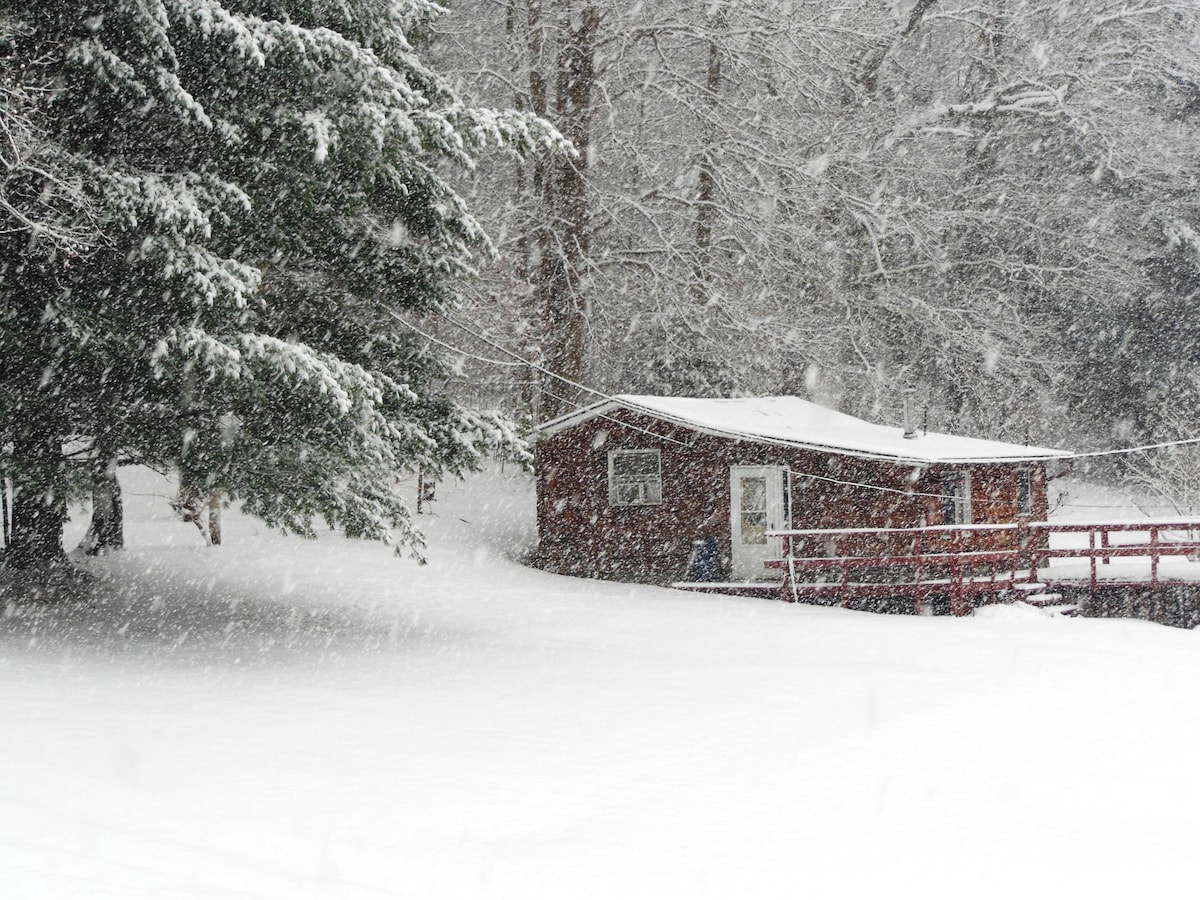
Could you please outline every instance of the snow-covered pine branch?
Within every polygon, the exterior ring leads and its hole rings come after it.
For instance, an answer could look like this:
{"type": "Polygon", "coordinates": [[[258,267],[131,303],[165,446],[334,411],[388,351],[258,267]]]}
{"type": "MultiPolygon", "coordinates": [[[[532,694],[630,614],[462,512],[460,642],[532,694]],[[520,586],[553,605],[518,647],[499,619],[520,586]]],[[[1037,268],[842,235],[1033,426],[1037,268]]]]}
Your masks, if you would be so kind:
{"type": "MultiPolygon", "coordinates": [[[[24,422],[0,463],[27,487],[18,519],[47,525],[24,530],[9,561],[22,565],[61,559],[59,507],[37,517],[36,502],[58,504],[68,493],[60,460],[65,435],[85,435],[102,448],[90,477],[111,482],[105,454],[178,467],[186,484],[224,490],[273,523],[308,534],[318,517],[358,535],[420,544],[397,483],[406,471],[449,472],[472,468],[491,450],[520,456],[523,445],[503,419],[462,409],[439,393],[439,359],[407,338],[386,312],[394,307],[420,310],[453,303],[454,285],[492,245],[452,181],[489,146],[517,154],[571,153],[562,135],[528,111],[503,112],[464,103],[417,50],[407,30],[425,29],[442,8],[424,0],[345,0],[336,4],[223,2],[219,0],[96,0],[80,29],[68,0],[17,0],[11,14],[14,61],[43,60],[55,93],[38,122],[47,140],[84,169],[100,242],[65,265],[53,253],[26,256],[0,280],[0,352],[6,360],[0,406],[5,422],[24,422]]],[[[0,156],[10,168],[25,157],[5,106],[0,156]]],[[[8,260],[20,229],[0,229],[8,260]]]]}

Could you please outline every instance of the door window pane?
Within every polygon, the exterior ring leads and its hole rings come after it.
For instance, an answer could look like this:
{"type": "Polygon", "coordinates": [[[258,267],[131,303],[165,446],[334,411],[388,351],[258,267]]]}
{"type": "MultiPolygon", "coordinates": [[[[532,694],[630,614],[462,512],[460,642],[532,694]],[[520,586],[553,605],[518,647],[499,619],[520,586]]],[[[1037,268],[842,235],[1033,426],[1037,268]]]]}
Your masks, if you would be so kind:
{"type": "Polygon", "coordinates": [[[765,512],[767,507],[767,482],[765,477],[744,477],[740,479],[741,485],[741,503],[740,508],[744,511],[760,511],[765,512]]]}
{"type": "Polygon", "coordinates": [[[767,481],[765,477],[741,477],[740,482],[740,499],[741,539],[743,544],[763,545],[767,543],[767,481]]]}

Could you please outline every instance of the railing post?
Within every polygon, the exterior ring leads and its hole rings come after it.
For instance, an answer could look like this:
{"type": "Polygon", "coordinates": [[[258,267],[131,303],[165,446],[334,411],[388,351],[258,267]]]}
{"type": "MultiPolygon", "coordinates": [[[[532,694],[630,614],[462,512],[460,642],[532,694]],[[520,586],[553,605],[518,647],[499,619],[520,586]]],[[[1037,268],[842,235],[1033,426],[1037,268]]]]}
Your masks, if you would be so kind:
{"type": "Polygon", "coordinates": [[[913,549],[916,560],[914,568],[914,615],[921,615],[923,610],[922,605],[922,588],[921,579],[924,530],[918,530],[913,543],[913,549]]]}
{"type": "Polygon", "coordinates": [[[780,588],[780,600],[787,602],[795,602],[794,573],[792,562],[793,554],[792,538],[791,534],[784,534],[782,540],[782,562],[783,576],[780,588]]]}
{"type": "Polygon", "coordinates": [[[963,531],[959,529],[952,533],[951,541],[950,582],[951,610],[953,616],[960,616],[964,614],[962,609],[963,598],[962,562],[961,557],[963,542],[963,531]]]}
{"type": "Polygon", "coordinates": [[[1150,529],[1151,570],[1151,591],[1157,590],[1157,578],[1159,558],[1159,541],[1158,543],[1159,529],[1153,525],[1150,529]]]}
{"type": "MultiPolygon", "coordinates": [[[[1035,584],[1038,580],[1038,573],[1041,556],[1040,551],[1041,536],[1043,532],[1043,528],[1038,528],[1035,535],[1035,530],[1031,524],[1028,530],[1028,541],[1026,548],[1028,553],[1029,563],[1030,582],[1035,584]]],[[[1047,544],[1049,541],[1049,532],[1048,529],[1045,533],[1047,544]]]]}
{"type": "MultiPolygon", "coordinates": [[[[1104,549],[1108,549],[1110,546],[1110,535],[1108,529],[1101,529],[1101,545],[1104,549]]],[[[1105,555],[1102,559],[1103,564],[1111,564],[1111,556],[1105,555]]]]}
{"type": "Polygon", "coordinates": [[[1096,545],[1096,527],[1088,527],[1089,543],[1090,583],[1090,591],[1094,597],[1097,590],[1096,545]]]}
{"type": "Polygon", "coordinates": [[[962,616],[963,591],[961,562],[956,556],[951,560],[950,569],[950,581],[951,611],[954,616],[962,616]]]}

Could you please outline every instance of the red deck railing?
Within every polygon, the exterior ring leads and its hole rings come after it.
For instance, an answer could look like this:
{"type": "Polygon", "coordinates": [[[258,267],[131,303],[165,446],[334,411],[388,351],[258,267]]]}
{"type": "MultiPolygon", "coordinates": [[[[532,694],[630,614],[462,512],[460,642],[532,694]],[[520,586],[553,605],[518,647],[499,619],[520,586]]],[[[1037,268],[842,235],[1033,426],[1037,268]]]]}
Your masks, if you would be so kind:
{"type": "Polygon", "coordinates": [[[964,615],[983,598],[1018,589],[1043,590],[1038,576],[1050,559],[1089,558],[1091,591],[1100,583],[1096,566],[1121,557],[1150,557],[1150,581],[1103,580],[1105,584],[1144,584],[1154,590],[1159,586],[1159,560],[1164,556],[1200,554],[1200,541],[1192,538],[1200,529],[1200,519],[1110,523],[1034,523],[903,528],[773,531],[783,542],[783,557],[765,564],[782,571],[781,597],[786,600],[834,598],[844,606],[859,598],[911,596],[917,613],[933,597],[948,597],[953,615],[964,615]],[[1051,535],[1087,534],[1087,547],[1051,547],[1051,535]],[[1113,534],[1148,535],[1147,541],[1113,543],[1113,534]],[[1187,531],[1187,541],[1169,536],[1187,531]]]}
{"type": "MultiPolygon", "coordinates": [[[[1051,559],[1078,558],[1089,558],[1089,587],[1094,592],[1100,582],[1096,563],[1107,564],[1114,558],[1137,557],[1149,557],[1150,571],[1149,588],[1154,589],[1159,586],[1159,561],[1164,556],[1200,554],[1200,541],[1195,536],[1200,530],[1200,519],[1165,519],[1114,523],[1035,523],[1029,527],[1045,537],[1033,554],[1030,567],[1031,580],[1036,581],[1040,563],[1051,559]],[[1088,547],[1050,547],[1048,537],[1052,534],[1087,534],[1088,547]],[[1149,538],[1144,542],[1132,541],[1116,544],[1111,541],[1114,534],[1145,534],[1149,538]],[[1185,532],[1188,539],[1170,537],[1185,532]]],[[[1104,579],[1105,584],[1131,584],[1136,582],[1121,582],[1111,579],[1104,579]]]]}

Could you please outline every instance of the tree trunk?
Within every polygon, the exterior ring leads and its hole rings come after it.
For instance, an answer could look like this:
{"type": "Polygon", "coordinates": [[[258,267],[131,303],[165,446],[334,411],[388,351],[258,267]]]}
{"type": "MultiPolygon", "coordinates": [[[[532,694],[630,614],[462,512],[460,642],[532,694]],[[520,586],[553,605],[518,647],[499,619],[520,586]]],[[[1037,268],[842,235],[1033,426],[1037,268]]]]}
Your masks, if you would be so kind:
{"type": "Polygon", "coordinates": [[[221,520],[221,492],[218,488],[210,492],[208,499],[208,537],[210,545],[218,546],[222,543],[221,520]]]}
{"type": "MultiPolygon", "coordinates": [[[[175,499],[171,501],[172,507],[184,522],[194,524],[208,546],[212,546],[221,544],[221,501],[222,491],[218,488],[206,489],[197,484],[186,474],[181,471],[179,489],[175,499]]],[[[358,537],[362,531],[352,521],[342,523],[347,536],[358,537]]]]}
{"type": "Polygon", "coordinates": [[[940,0],[917,0],[910,12],[905,28],[889,38],[884,38],[874,44],[861,64],[858,80],[870,94],[875,94],[878,88],[878,80],[883,63],[898,41],[909,36],[919,28],[927,15],[940,0]]]}
{"type": "MultiPolygon", "coordinates": [[[[698,184],[695,222],[694,227],[695,255],[693,265],[693,295],[700,305],[707,302],[711,283],[711,260],[714,226],[716,218],[716,149],[717,136],[715,122],[717,117],[722,78],[721,52],[716,33],[709,37],[705,83],[704,114],[706,118],[702,125],[704,140],[698,159],[698,184]]],[[[709,25],[714,29],[724,28],[726,19],[722,10],[709,25]]]]}
{"type": "Polygon", "coordinates": [[[124,548],[123,524],[123,508],[121,490],[116,474],[116,461],[112,460],[97,477],[92,489],[93,506],[91,522],[87,534],[79,547],[88,555],[97,555],[124,548]]]}
{"type": "Polygon", "coordinates": [[[12,533],[5,557],[5,565],[18,569],[65,564],[66,558],[62,543],[64,525],[66,518],[66,465],[60,437],[42,424],[38,416],[30,415],[30,423],[19,430],[13,440],[14,468],[17,474],[12,491],[12,533]]]}
{"type": "Polygon", "coordinates": [[[10,499],[10,484],[6,474],[0,473],[0,544],[7,548],[11,540],[10,499]]]}
{"type": "Polygon", "coordinates": [[[557,159],[543,189],[548,221],[557,223],[557,227],[542,229],[543,245],[535,292],[545,316],[544,320],[548,339],[547,368],[557,377],[544,382],[544,404],[550,417],[572,410],[582,399],[577,385],[583,381],[586,309],[579,285],[589,252],[590,232],[590,212],[585,183],[594,110],[592,98],[596,78],[595,57],[601,14],[589,3],[578,17],[565,15],[559,27],[566,36],[556,62],[555,123],[580,154],[576,159],[557,159]]]}

